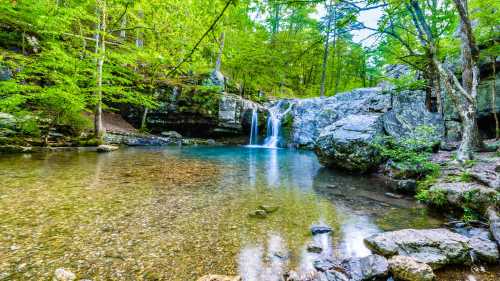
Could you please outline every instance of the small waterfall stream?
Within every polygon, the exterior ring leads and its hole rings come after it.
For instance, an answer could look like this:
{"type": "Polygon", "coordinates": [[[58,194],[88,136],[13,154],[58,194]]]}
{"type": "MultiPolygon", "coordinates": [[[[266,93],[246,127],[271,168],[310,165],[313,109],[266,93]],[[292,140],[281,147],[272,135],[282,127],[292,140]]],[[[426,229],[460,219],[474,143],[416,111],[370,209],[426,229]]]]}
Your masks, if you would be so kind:
{"type": "Polygon", "coordinates": [[[251,130],[250,132],[249,145],[258,145],[258,113],[257,109],[253,109],[252,112],[251,130]]]}
{"type": "Polygon", "coordinates": [[[280,131],[281,127],[282,119],[291,109],[291,105],[288,106],[287,109],[281,112],[282,103],[284,103],[280,100],[273,106],[269,110],[269,116],[267,122],[267,136],[264,142],[264,147],[271,148],[278,148],[280,136],[280,131]]]}

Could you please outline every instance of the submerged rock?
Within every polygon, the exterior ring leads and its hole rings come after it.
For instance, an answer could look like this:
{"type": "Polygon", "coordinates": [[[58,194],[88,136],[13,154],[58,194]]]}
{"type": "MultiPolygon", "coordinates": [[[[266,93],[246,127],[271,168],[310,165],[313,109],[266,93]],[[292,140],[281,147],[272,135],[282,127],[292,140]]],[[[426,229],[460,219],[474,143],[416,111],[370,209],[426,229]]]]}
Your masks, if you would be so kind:
{"type": "Polygon", "coordinates": [[[197,281],[240,281],[242,280],[240,276],[233,276],[215,275],[207,275],[198,279],[197,281]]]}
{"type": "Polygon", "coordinates": [[[499,258],[499,251],[496,243],[490,239],[490,233],[487,229],[483,228],[468,226],[469,225],[456,224],[454,228],[455,231],[469,238],[469,243],[472,249],[471,254],[474,260],[474,261],[478,260],[489,263],[496,263],[499,258]]]}
{"type": "Polygon", "coordinates": [[[76,275],[72,272],[63,268],[59,268],[55,270],[53,280],[56,281],[72,281],[76,279],[76,275]]]}
{"type": "Polygon", "coordinates": [[[429,264],[432,268],[436,269],[449,264],[461,264],[470,260],[469,252],[471,249],[468,238],[464,236],[442,228],[440,229],[434,229],[422,230],[408,229],[377,234],[371,236],[365,239],[366,245],[375,252],[388,257],[396,255],[408,256],[414,258],[416,261],[429,264]]]}
{"type": "Polygon", "coordinates": [[[267,213],[272,213],[276,212],[279,208],[279,206],[264,205],[260,205],[259,208],[259,209],[263,210],[267,213]]]}
{"type": "Polygon", "coordinates": [[[343,261],[342,266],[345,270],[350,276],[349,280],[356,281],[371,280],[375,280],[387,276],[388,272],[388,264],[387,259],[381,256],[377,255],[370,255],[370,256],[359,258],[351,258],[343,261]]]}
{"type": "Polygon", "coordinates": [[[314,268],[319,271],[321,272],[325,272],[334,268],[337,266],[332,260],[328,259],[318,259],[320,260],[315,260],[313,263],[314,268]]]}
{"type": "Polygon", "coordinates": [[[382,159],[377,149],[373,147],[376,138],[382,136],[383,130],[380,114],[368,114],[366,115],[351,115],[344,118],[323,129],[317,140],[315,151],[321,163],[326,166],[340,168],[351,171],[356,171],[365,172],[376,167],[381,163],[382,159]]]}
{"type": "Polygon", "coordinates": [[[248,216],[252,218],[266,218],[268,214],[266,211],[260,209],[256,209],[258,210],[255,210],[249,213],[248,216]]]}
{"type": "Polygon", "coordinates": [[[436,277],[432,269],[429,265],[419,262],[415,259],[411,257],[398,255],[393,257],[388,261],[390,270],[392,274],[397,280],[410,281],[433,281],[436,277]]]}
{"type": "Polygon", "coordinates": [[[314,235],[328,233],[332,232],[332,228],[328,226],[320,225],[315,225],[311,227],[311,231],[312,235],[314,235]]]}
{"type": "Polygon", "coordinates": [[[306,250],[311,253],[318,253],[318,254],[322,252],[323,251],[322,247],[313,243],[311,243],[307,245],[306,250]]]}
{"type": "Polygon", "coordinates": [[[107,152],[111,152],[119,149],[119,147],[111,145],[99,145],[97,148],[97,152],[105,153],[107,152]]]}

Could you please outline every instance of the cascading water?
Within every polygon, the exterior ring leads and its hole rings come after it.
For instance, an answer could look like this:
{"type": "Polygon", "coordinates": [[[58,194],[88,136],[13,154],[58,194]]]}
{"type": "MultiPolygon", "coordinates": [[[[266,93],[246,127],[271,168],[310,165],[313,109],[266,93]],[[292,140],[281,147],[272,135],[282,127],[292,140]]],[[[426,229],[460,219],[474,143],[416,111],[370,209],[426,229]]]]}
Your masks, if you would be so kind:
{"type": "Polygon", "coordinates": [[[278,101],[273,107],[269,108],[269,116],[267,122],[267,136],[264,142],[264,147],[271,148],[278,148],[279,143],[281,123],[282,119],[291,109],[291,105],[289,105],[285,111],[281,112],[282,101],[278,101]]]}
{"type": "Polygon", "coordinates": [[[258,145],[258,111],[255,109],[253,109],[252,112],[251,130],[250,132],[249,145],[258,145]]]}

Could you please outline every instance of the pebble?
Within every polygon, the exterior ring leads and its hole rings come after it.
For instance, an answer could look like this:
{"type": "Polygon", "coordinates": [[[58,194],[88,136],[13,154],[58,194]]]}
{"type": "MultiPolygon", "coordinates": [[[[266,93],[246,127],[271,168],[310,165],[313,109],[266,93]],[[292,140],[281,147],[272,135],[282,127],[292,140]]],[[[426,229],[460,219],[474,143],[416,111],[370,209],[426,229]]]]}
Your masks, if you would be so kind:
{"type": "Polygon", "coordinates": [[[54,277],[53,281],[72,281],[76,279],[76,275],[72,272],[63,268],[59,268],[55,270],[54,277]]]}

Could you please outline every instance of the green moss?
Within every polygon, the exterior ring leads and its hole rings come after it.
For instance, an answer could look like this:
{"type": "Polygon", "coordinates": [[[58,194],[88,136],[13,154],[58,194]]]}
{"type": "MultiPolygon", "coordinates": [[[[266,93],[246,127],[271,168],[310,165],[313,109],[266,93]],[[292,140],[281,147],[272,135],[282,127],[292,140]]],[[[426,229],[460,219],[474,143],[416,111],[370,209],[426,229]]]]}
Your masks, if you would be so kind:
{"type": "Polygon", "coordinates": [[[441,190],[435,190],[425,189],[423,190],[419,190],[415,198],[421,202],[422,202],[433,205],[439,207],[443,207],[448,203],[445,192],[441,190]]]}

